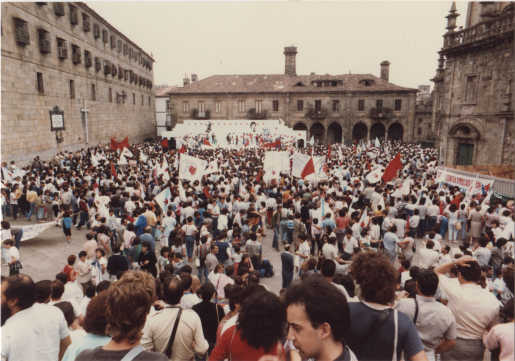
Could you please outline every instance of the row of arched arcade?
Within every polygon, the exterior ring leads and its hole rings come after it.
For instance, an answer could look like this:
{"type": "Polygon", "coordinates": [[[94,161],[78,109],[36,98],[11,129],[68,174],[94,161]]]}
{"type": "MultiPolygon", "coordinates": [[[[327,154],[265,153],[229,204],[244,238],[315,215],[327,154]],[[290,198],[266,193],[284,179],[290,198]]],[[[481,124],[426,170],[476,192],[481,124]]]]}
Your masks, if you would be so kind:
{"type": "MultiPolygon", "coordinates": [[[[368,139],[373,140],[376,138],[394,140],[403,140],[403,126],[397,122],[393,123],[386,128],[383,123],[375,123],[371,126],[369,131],[368,126],[362,122],[357,122],[352,128],[352,141],[367,141],[368,139]]],[[[307,139],[309,140],[313,136],[317,144],[326,144],[342,143],[343,130],[340,124],[336,122],[331,123],[326,129],[324,125],[319,122],[313,123],[309,129],[308,129],[307,125],[301,122],[297,122],[292,129],[296,130],[303,130],[307,131],[307,139]]],[[[350,139],[345,138],[345,143],[350,143],[350,139]]]]}

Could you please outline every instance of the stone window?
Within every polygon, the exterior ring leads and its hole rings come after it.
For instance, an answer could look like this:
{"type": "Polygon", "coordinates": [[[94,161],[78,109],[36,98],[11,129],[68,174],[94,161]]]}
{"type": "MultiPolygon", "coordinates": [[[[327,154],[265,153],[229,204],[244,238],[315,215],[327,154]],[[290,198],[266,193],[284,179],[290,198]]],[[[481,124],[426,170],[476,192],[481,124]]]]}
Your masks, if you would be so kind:
{"type": "Polygon", "coordinates": [[[272,105],[272,107],[274,112],[278,112],[279,110],[279,100],[273,100],[272,105]]]}
{"type": "Polygon", "coordinates": [[[75,99],[75,87],[74,80],[69,80],[69,91],[70,99],[75,99]]]}
{"type": "Polygon", "coordinates": [[[136,94],[134,93],[132,93],[133,99],[133,105],[137,104],[136,103],[136,94]]]}
{"type": "Polygon", "coordinates": [[[114,49],[116,46],[116,39],[114,35],[111,35],[110,37],[110,41],[111,49],[114,49]]]}
{"type": "Polygon", "coordinates": [[[129,77],[129,70],[125,70],[124,73],[124,80],[127,81],[128,81],[129,77]]]}
{"type": "Polygon", "coordinates": [[[198,102],[198,111],[200,115],[204,115],[205,109],[205,103],[203,102],[198,102]]]}
{"type": "Polygon", "coordinates": [[[402,99],[395,99],[394,110],[396,111],[400,111],[402,108],[402,99]]]}
{"type": "Polygon", "coordinates": [[[66,40],[65,40],[61,38],[57,37],[57,52],[58,58],[62,60],[67,58],[67,47],[66,40]]]}
{"type": "Polygon", "coordinates": [[[479,79],[480,78],[476,75],[470,75],[466,77],[465,98],[465,103],[471,104],[475,104],[477,102],[479,79]]]}
{"type": "Polygon", "coordinates": [[[18,45],[23,46],[30,44],[30,37],[28,27],[28,23],[24,20],[20,18],[14,18],[15,34],[15,38],[18,45]]]}
{"type": "Polygon", "coordinates": [[[82,13],[83,30],[84,32],[88,32],[91,30],[90,19],[89,15],[85,13],[82,13]]]}
{"type": "Polygon", "coordinates": [[[94,39],[98,39],[100,36],[100,27],[98,23],[94,23],[93,26],[93,33],[94,39]]]}
{"type": "Polygon", "coordinates": [[[76,65],[81,63],[81,56],[80,47],[76,45],[72,44],[72,63],[76,65]]]}
{"type": "Polygon", "coordinates": [[[108,43],[109,39],[109,35],[107,29],[103,29],[102,32],[102,39],[104,43],[108,43]]]}
{"type": "Polygon", "coordinates": [[[318,100],[315,100],[315,111],[319,112],[320,110],[321,112],[322,106],[322,101],[320,99],[316,99],[318,100]]]}
{"type": "Polygon", "coordinates": [[[122,51],[122,40],[117,40],[117,49],[120,54],[122,51]]]}
{"type": "Polygon", "coordinates": [[[371,86],[374,85],[375,81],[372,79],[361,79],[359,82],[360,84],[369,87],[367,86],[371,86]]]}
{"type": "Polygon", "coordinates": [[[96,89],[95,84],[91,84],[91,99],[92,101],[96,101],[96,89]]]}
{"type": "Polygon", "coordinates": [[[124,75],[124,70],[121,65],[118,65],[118,77],[120,80],[123,79],[124,75]]]}
{"type": "Polygon", "coordinates": [[[245,100],[240,100],[238,103],[238,110],[241,114],[242,113],[246,112],[246,109],[245,100]]]}
{"type": "Polygon", "coordinates": [[[111,72],[111,65],[109,61],[108,60],[104,60],[104,75],[108,76],[111,72]]]}
{"type": "Polygon", "coordinates": [[[98,72],[100,71],[102,66],[101,63],[101,59],[99,57],[95,57],[95,71],[98,72]]]}
{"type": "Polygon", "coordinates": [[[124,43],[123,46],[123,54],[125,57],[128,53],[128,47],[126,43],[124,43]]]}
{"type": "Polygon", "coordinates": [[[297,100],[297,111],[303,111],[304,105],[304,104],[303,100],[297,100]]]}
{"type": "Polygon", "coordinates": [[[332,103],[332,111],[335,112],[339,112],[340,110],[340,101],[338,100],[333,100],[332,103]]]}
{"type": "Polygon", "coordinates": [[[41,72],[37,72],[36,75],[36,88],[39,94],[44,94],[44,90],[43,75],[41,72]]]}
{"type": "Polygon", "coordinates": [[[108,99],[111,104],[113,101],[113,97],[112,88],[109,88],[108,91],[108,99]]]}
{"type": "Polygon", "coordinates": [[[78,23],[78,12],[76,6],[69,4],[69,10],[70,24],[73,25],[77,25],[78,23]]]}
{"type": "Polygon", "coordinates": [[[221,104],[220,102],[216,102],[215,105],[215,111],[216,113],[220,113],[221,111],[221,104]]]}
{"type": "Polygon", "coordinates": [[[418,135],[421,136],[422,134],[422,128],[419,127],[418,130],[418,135]]]}
{"type": "Polygon", "coordinates": [[[184,101],[183,104],[183,113],[189,113],[189,103],[186,101],[184,101]]]}
{"type": "Polygon", "coordinates": [[[256,100],[256,104],[255,105],[256,109],[255,109],[257,113],[261,113],[262,111],[262,100],[256,100]]]}
{"type": "Polygon", "coordinates": [[[365,100],[363,99],[359,99],[358,102],[358,111],[364,111],[365,109],[365,100]]]}
{"type": "Polygon", "coordinates": [[[151,104],[151,98],[152,97],[148,96],[148,104],[149,108],[151,104]]]}
{"type": "Polygon", "coordinates": [[[54,5],[53,6],[54,12],[56,16],[60,17],[65,15],[64,4],[61,2],[56,2],[52,4],[54,5]]]}
{"type": "Polygon", "coordinates": [[[92,65],[92,59],[91,52],[87,50],[84,50],[84,56],[85,66],[86,68],[90,68],[92,65]]]}
{"type": "Polygon", "coordinates": [[[39,43],[40,52],[43,54],[47,54],[51,52],[51,46],[49,36],[49,32],[44,29],[38,29],[39,43]]]}
{"type": "Polygon", "coordinates": [[[382,99],[378,99],[377,101],[376,99],[376,108],[377,112],[382,112],[383,106],[383,101],[382,99]]]}
{"type": "Polygon", "coordinates": [[[141,94],[141,104],[143,107],[144,103],[144,96],[145,95],[141,94]]]}

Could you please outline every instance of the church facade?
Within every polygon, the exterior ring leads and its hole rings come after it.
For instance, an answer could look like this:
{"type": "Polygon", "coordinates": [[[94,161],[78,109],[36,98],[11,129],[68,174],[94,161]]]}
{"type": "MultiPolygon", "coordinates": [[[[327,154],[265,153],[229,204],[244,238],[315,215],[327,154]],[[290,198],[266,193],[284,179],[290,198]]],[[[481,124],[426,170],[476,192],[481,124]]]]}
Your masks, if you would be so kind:
{"type": "Polygon", "coordinates": [[[415,140],[415,110],[417,89],[398,86],[389,81],[390,62],[384,61],[379,65],[380,77],[371,74],[311,75],[297,75],[296,68],[297,47],[284,47],[285,65],[284,74],[253,75],[214,75],[201,80],[194,74],[190,78],[185,78],[182,86],[169,91],[172,123],[181,123],[188,119],[246,119],[250,121],[257,119],[281,119],[289,126],[296,130],[306,130],[308,139],[313,136],[318,143],[334,143],[358,141],[379,138],[397,139],[409,142],[415,140]]]}
{"type": "Polygon", "coordinates": [[[433,129],[439,144],[441,162],[447,165],[476,165],[515,164],[515,123],[513,119],[514,91],[514,60],[515,46],[513,41],[515,12],[513,2],[469,2],[467,10],[465,28],[457,29],[456,20],[459,15],[454,2],[447,17],[447,31],[444,35],[444,42],[439,54],[438,68],[434,77],[433,120],[433,129]]]}

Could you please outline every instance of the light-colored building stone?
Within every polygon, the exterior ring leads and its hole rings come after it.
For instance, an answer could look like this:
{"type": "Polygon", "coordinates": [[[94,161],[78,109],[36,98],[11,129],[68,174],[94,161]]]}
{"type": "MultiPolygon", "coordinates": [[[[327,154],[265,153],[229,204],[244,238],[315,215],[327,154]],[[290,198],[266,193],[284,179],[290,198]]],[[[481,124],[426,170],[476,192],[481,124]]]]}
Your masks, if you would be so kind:
{"type": "Polygon", "coordinates": [[[389,82],[389,62],[385,61],[380,64],[380,78],[371,74],[312,75],[297,75],[295,58],[297,53],[297,47],[284,48],[285,62],[284,74],[252,75],[215,75],[199,80],[195,77],[184,79],[183,87],[179,87],[169,91],[172,121],[182,122],[186,119],[250,119],[282,119],[288,125],[297,130],[307,130],[308,140],[312,135],[320,143],[336,143],[343,140],[348,144],[353,140],[362,140],[387,137],[411,142],[414,138],[414,126],[416,95],[417,89],[402,87],[389,82]]]}
{"type": "Polygon", "coordinates": [[[170,98],[168,92],[174,89],[176,87],[165,86],[161,86],[155,88],[155,113],[157,136],[161,136],[164,131],[171,130],[172,126],[172,120],[170,110],[170,98]]]}
{"type": "Polygon", "coordinates": [[[436,75],[433,80],[435,84],[433,103],[433,126],[440,143],[441,161],[448,165],[460,165],[515,164],[515,123],[513,119],[514,91],[514,58],[515,48],[513,39],[515,10],[513,2],[469,2],[464,29],[456,29],[456,19],[459,15],[454,2],[447,18],[447,26],[436,75]]]}
{"type": "Polygon", "coordinates": [[[155,109],[152,89],[153,79],[153,58],[120,32],[84,3],[17,3],[1,2],[2,48],[1,80],[2,94],[1,152],[3,160],[28,160],[36,155],[49,156],[61,150],[76,149],[89,145],[108,142],[112,136],[120,140],[127,136],[130,142],[136,142],[155,135],[155,109]],[[51,131],[49,111],[56,106],[64,112],[64,131],[51,131]]]}

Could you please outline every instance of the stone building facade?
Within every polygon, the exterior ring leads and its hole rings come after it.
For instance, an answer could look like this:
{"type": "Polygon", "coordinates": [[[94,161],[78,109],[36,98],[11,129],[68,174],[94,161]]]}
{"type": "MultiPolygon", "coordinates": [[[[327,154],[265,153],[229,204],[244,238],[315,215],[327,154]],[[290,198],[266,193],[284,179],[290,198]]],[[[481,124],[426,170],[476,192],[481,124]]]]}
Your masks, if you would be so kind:
{"type": "Polygon", "coordinates": [[[514,58],[515,48],[513,39],[515,10],[513,2],[469,2],[465,28],[456,30],[456,19],[459,15],[453,2],[447,21],[447,31],[444,35],[444,43],[440,52],[439,65],[433,81],[435,85],[433,103],[433,128],[439,141],[441,161],[447,165],[460,165],[515,164],[515,123],[513,119],[514,91],[514,58]]]}
{"type": "Polygon", "coordinates": [[[297,47],[286,47],[284,51],[285,59],[285,74],[253,75],[214,75],[201,80],[197,79],[196,75],[184,79],[183,87],[176,88],[169,92],[172,121],[181,123],[188,119],[249,119],[281,119],[288,125],[297,130],[306,130],[308,139],[313,136],[318,143],[333,143],[380,138],[400,139],[411,142],[414,138],[414,126],[416,95],[417,89],[402,87],[389,82],[389,61],[383,61],[380,66],[380,77],[369,74],[315,75],[297,75],[295,58],[297,53],[297,47]]]}
{"type": "Polygon", "coordinates": [[[27,160],[37,155],[50,156],[58,151],[77,149],[89,145],[108,142],[112,136],[120,140],[128,136],[131,143],[155,135],[155,112],[153,91],[153,58],[120,32],[84,3],[10,3],[2,2],[1,72],[2,102],[1,153],[4,160],[27,160]],[[50,112],[56,107],[63,112],[64,130],[51,131],[50,112]]]}

